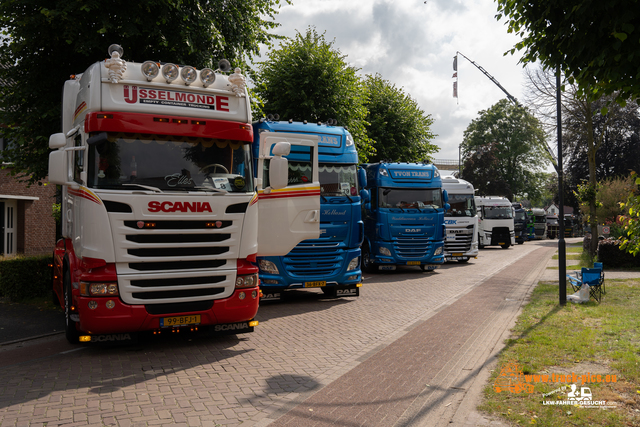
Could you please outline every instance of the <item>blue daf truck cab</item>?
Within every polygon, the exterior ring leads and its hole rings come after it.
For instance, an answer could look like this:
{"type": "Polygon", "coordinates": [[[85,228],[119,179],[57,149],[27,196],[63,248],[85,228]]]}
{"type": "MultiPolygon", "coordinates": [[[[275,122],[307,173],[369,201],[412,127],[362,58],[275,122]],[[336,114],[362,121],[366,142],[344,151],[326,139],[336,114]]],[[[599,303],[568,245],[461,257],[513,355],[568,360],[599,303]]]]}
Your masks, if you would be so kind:
{"type": "MultiPolygon", "coordinates": [[[[280,300],[285,296],[283,291],[287,289],[318,288],[328,297],[359,296],[359,289],[362,285],[362,276],[360,266],[360,245],[363,239],[364,227],[361,218],[361,201],[358,174],[358,156],[352,136],[345,128],[328,124],[261,119],[253,124],[254,132],[253,154],[255,160],[258,155],[260,132],[275,132],[315,135],[319,136],[318,153],[320,192],[320,235],[318,239],[304,240],[285,256],[257,257],[262,295],[261,301],[280,300]]],[[[297,162],[296,154],[293,150],[287,157],[290,171],[306,167],[303,163],[297,162]]],[[[364,175],[361,171],[361,182],[364,175]]]]}
{"type": "Polygon", "coordinates": [[[380,270],[395,270],[398,265],[418,265],[424,271],[433,270],[444,263],[444,238],[446,234],[444,220],[444,212],[449,209],[447,191],[442,189],[442,182],[439,171],[434,165],[418,163],[381,163],[362,165],[366,172],[366,192],[362,196],[366,198],[363,210],[363,218],[365,226],[365,235],[362,247],[362,269],[368,273],[380,270]]]}

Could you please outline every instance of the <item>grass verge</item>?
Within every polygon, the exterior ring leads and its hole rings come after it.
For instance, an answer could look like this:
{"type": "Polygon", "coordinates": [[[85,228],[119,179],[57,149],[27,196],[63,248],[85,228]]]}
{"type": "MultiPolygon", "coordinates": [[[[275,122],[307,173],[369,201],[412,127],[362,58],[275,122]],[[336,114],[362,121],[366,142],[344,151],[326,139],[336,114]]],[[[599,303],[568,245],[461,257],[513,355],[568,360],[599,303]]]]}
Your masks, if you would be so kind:
{"type": "MultiPolygon", "coordinates": [[[[565,307],[558,306],[558,284],[541,282],[533,292],[499,358],[498,364],[484,392],[485,400],[479,409],[492,415],[500,417],[515,425],[524,426],[537,425],[554,427],[567,426],[640,426],[640,315],[640,280],[610,280],[606,282],[607,292],[600,304],[592,301],[585,304],[567,303],[565,307]],[[544,405],[549,401],[568,401],[571,384],[576,384],[579,392],[583,386],[590,389],[593,401],[606,401],[607,408],[590,408],[571,405],[544,405]],[[510,381],[511,390],[505,383],[510,381]],[[584,374],[587,382],[582,383],[584,374]],[[597,383],[598,375],[602,381],[597,383]]],[[[569,288],[567,294],[573,293],[569,288]]]]}

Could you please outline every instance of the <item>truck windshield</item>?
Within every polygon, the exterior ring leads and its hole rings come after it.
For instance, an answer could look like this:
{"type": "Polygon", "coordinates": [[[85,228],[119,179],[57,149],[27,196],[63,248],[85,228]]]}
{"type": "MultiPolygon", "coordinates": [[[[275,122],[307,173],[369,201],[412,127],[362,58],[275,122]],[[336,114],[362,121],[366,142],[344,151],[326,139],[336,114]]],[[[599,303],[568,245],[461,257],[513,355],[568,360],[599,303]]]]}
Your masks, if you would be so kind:
{"type": "Polygon", "coordinates": [[[473,194],[456,194],[448,193],[449,198],[448,202],[452,208],[444,213],[446,217],[473,217],[477,215],[476,210],[474,196],[473,194]]]}
{"type": "Polygon", "coordinates": [[[122,134],[108,133],[108,140],[88,147],[89,153],[88,186],[92,188],[130,190],[136,186],[165,191],[253,192],[250,145],[241,141],[140,134],[122,134]]]}
{"type": "Polygon", "coordinates": [[[516,211],[515,214],[515,218],[513,219],[520,221],[527,221],[526,214],[524,211],[516,211]]]}
{"type": "Polygon", "coordinates": [[[513,212],[511,206],[484,206],[484,219],[513,219],[513,212]]]}
{"type": "Polygon", "coordinates": [[[542,216],[535,216],[535,223],[545,223],[546,225],[546,217],[542,216]]]}
{"type": "Polygon", "coordinates": [[[435,209],[442,208],[441,188],[427,189],[415,189],[393,188],[379,188],[379,207],[384,208],[415,209],[421,209],[430,208],[435,209]]]}
{"type": "Polygon", "coordinates": [[[346,165],[336,164],[319,164],[319,178],[321,191],[321,195],[326,196],[358,196],[357,179],[357,169],[355,164],[346,165]]]}

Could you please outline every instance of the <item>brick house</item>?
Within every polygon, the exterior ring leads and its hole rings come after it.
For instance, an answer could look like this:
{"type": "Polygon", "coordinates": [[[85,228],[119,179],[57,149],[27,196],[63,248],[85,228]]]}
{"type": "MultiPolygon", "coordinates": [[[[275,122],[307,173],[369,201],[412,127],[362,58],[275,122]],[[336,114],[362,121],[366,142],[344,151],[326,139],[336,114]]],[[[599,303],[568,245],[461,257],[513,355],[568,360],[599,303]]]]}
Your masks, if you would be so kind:
{"type": "Polygon", "coordinates": [[[21,254],[30,256],[52,254],[56,238],[55,221],[52,215],[52,207],[55,202],[55,185],[51,185],[45,180],[42,185],[35,184],[30,187],[11,176],[11,165],[4,164],[0,172],[0,254],[6,256],[21,254]]]}

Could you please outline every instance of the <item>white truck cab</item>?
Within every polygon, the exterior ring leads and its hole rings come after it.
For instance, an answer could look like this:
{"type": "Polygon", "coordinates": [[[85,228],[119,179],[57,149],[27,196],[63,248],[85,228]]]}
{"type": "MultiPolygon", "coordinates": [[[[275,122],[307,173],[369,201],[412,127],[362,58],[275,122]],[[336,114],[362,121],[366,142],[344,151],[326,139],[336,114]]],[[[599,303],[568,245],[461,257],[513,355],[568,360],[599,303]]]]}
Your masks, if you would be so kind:
{"type": "Polygon", "coordinates": [[[504,250],[515,244],[514,218],[512,204],[507,198],[498,196],[476,196],[475,200],[478,216],[478,240],[480,250],[486,246],[501,246],[504,250]]]}

